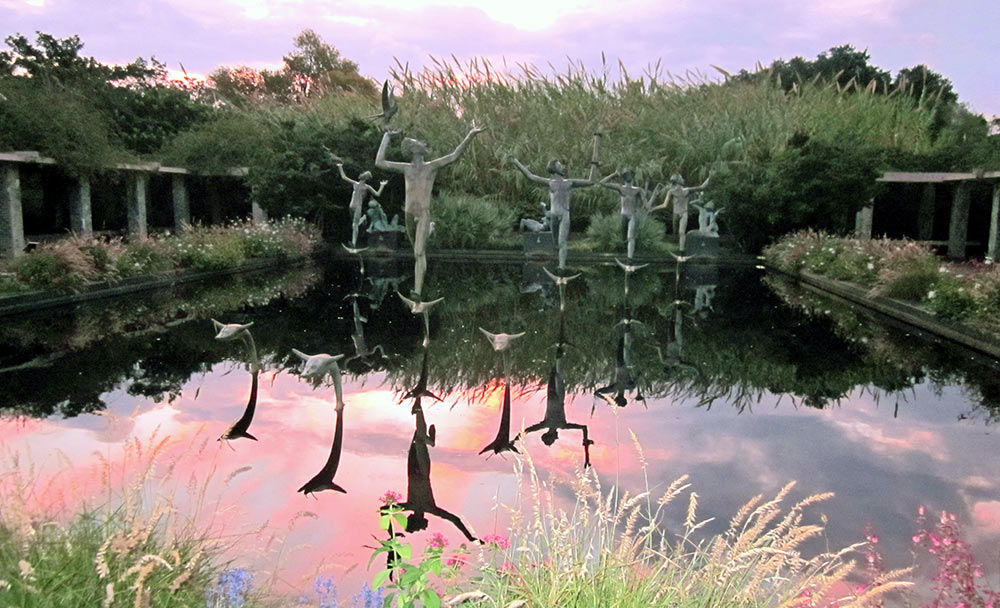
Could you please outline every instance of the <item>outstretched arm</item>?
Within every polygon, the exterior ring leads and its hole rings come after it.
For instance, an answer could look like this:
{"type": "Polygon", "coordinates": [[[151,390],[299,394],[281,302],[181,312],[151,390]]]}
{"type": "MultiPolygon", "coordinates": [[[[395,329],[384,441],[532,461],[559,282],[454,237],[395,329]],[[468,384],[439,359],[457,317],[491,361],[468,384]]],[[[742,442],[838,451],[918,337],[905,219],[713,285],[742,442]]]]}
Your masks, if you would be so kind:
{"type": "Polygon", "coordinates": [[[386,180],[382,180],[377,191],[369,185],[366,184],[367,187],[372,194],[372,195],[376,197],[380,196],[387,182],[386,180]]]}
{"type": "Polygon", "coordinates": [[[597,184],[601,186],[615,191],[622,195],[622,186],[616,184],[610,183],[610,180],[618,176],[620,172],[616,171],[601,179],[597,184]]]}
{"type": "Polygon", "coordinates": [[[518,160],[512,156],[508,156],[508,160],[513,164],[530,180],[547,186],[549,184],[549,180],[534,174],[518,160]]]}
{"type": "Polygon", "coordinates": [[[686,191],[691,192],[700,191],[706,188],[715,172],[710,170],[709,176],[701,185],[694,187],[687,188],[686,191]]]}
{"type": "Polygon", "coordinates": [[[381,143],[376,155],[375,164],[376,167],[397,172],[403,172],[408,163],[405,163],[386,160],[385,156],[390,138],[393,133],[388,131],[383,134],[383,137],[381,143]]]}
{"type": "Polygon", "coordinates": [[[655,211],[669,207],[671,204],[675,195],[673,189],[669,189],[664,199],[663,203],[651,208],[649,212],[655,211]]]}
{"type": "Polygon", "coordinates": [[[484,131],[486,129],[474,126],[452,153],[426,163],[436,170],[457,160],[465,151],[470,144],[474,136],[484,131]]]}
{"type": "Polygon", "coordinates": [[[432,514],[447,520],[454,524],[470,542],[477,543],[481,541],[474,536],[473,536],[458,516],[439,507],[435,506],[432,508],[427,510],[426,513],[432,514]]]}
{"type": "Polygon", "coordinates": [[[343,169],[343,163],[337,161],[336,165],[338,169],[340,175],[343,180],[355,186],[357,183],[356,181],[349,178],[345,173],[343,169]]]}

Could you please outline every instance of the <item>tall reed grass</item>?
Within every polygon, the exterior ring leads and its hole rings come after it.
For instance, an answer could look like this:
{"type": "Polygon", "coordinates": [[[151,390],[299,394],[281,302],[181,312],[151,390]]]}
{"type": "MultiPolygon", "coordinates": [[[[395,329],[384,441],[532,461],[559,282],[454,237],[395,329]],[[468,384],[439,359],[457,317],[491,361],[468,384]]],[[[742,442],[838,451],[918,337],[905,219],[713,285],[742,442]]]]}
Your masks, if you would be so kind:
{"type": "MultiPolygon", "coordinates": [[[[477,606],[642,606],[874,606],[883,596],[911,585],[901,579],[907,571],[880,572],[870,580],[857,582],[861,570],[850,557],[861,557],[865,542],[807,555],[805,546],[824,533],[821,519],[809,515],[809,507],[829,498],[831,494],[816,494],[787,505],[794,482],[787,485],[772,498],[756,495],[733,516],[723,534],[705,535],[704,528],[711,520],[698,517],[698,494],[692,491],[687,475],[680,477],[660,492],[649,486],[635,494],[603,486],[594,470],[579,471],[568,483],[574,499],[571,509],[561,508],[558,496],[567,494],[558,484],[542,481],[529,456],[515,465],[523,489],[512,508],[511,538],[497,545],[504,551],[483,551],[480,577],[473,584],[484,596],[470,601],[477,606]]],[[[644,473],[647,467],[635,434],[631,435],[644,473]]]]}

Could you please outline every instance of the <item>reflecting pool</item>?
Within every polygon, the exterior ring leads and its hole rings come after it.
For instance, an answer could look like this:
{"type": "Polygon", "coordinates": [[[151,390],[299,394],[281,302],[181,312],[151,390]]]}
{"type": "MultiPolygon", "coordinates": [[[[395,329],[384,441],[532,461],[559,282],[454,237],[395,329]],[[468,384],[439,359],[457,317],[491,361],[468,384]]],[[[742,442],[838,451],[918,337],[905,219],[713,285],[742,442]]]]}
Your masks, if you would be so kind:
{"type": "Polygon", "coordinates": [[[863,539],[866,524],[878,532],[888,567],[909,566],[917,506],[955,512],[979,558],[994,572],[1000,531],[1000,442],[992,426],[1000,410],[998,363],[901,328],[750,266],[675,265],[625,269],[617,265],[583,267],[571,281],[558,281],[540,264],[433,263],[423,289],[426,300],[445,299],[417,314],[397,291],[407,287],[408,262],[368,258],[330,260],[315,268],[302,268],[112,302],[101,302],[41,316],[4,319],[0,328],[0,437],[5,455],[0,474],[31,466],[37,483],[29,503],[70,512],[80,503],[100,504],[94,493],[106,477],[157,459],[153,492],[171,493],[178,507],[220,535],[237,564],[265,573],[279,590],[309,589],[318,575],[328,575],[349,591],[360,587],[378,528],[377,510],[387,490],[421,504],[427,529],[413,531],[418,542],[440,532],[456,547],[470,535],[502,534],[517,486],[513,463],[527,451],[544,479],[569,477],[589,463],[606,487],[660,491],[680,475],[690,474],[709,532],[718,532],[751,496],[773,494],[794,479],[793,499],[828,491],[836,494],[815,509],[828,519],[825,543],[837,548],[863,539]],[[343,354],[342,412],[329,376],[315,381],[301,377],[303,361],[292,352],[343,354]],[[254,379],[241,342],[214,340],[213,317],[224,323],[249,324],[262,369],[254,379]],[[345,491],[296,492],[331,463],[337,453],[334,482],[345,491]],[[241,419],[255,439],[216,440],[241,419]],[[253,386],[253,420],[244,420],[253,386]],[[339,423],[342,445],[333,446],[339,423]]]}

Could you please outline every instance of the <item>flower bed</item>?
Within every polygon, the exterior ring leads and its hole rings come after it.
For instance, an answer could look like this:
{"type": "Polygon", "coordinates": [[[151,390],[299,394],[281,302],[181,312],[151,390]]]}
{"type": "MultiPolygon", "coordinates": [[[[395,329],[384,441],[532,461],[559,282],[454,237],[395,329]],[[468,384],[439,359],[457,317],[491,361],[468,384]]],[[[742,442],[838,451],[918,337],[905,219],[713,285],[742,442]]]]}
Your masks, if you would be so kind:
{"type": "Polygon", "coordinates": [[[289,218],[265,223],[240,221],[218,226],[193,226],[178,235],[167,234],[126,242],[122,238],[103,239],[74,235],[56,242],[43,244],[27,255],[5,262],[0,268],[0,294],[43,289],[79,290],[87,285],[104,281],[114,281],[137,276],[153,275],[175,270],[211,271],[233,268],[255,259],[294,259],[310,255],[320,241],[319,231],[305,220],[289,218]]]}
{"type": "Polygon", "coordinates": [[[963,322],[996,335],[1000,332],[1000,268],[992,264],[979,262],[955,263],[944,262],[926,245],[912,241],[883,239],[863,240],[833,236],[825,233],[808,230],[787,235],[764,250],[764,258],[776,268],[793,274],[804,271],[831,278],[856,283],[869,289],[872,296],[882,296],[914,302],[933,314],[945,319],[963,322]]]}

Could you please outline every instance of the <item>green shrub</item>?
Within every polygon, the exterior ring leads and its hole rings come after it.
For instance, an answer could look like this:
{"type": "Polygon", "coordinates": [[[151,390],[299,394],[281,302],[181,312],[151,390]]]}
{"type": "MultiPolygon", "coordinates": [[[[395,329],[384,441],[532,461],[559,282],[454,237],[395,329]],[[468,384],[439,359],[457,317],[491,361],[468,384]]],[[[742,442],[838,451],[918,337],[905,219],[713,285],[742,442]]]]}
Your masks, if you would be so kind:
{"type": "Polygon", "coordinates": [[[175,263],[170,246],[157,239],[147,238],[128,243],[116,261],[115,266],[120,276],[127,277],[164,272],[175,268],[175,263]]]}
{"type": "Polygon", "coordinates": [[[176,254],[181,267],[199,271],[222,270],[233,268],[243,264],[246,260],[241,239],[231,236],[225,236],[206,234],[196,234],[183,236],[176,245],[176,254]]]}
{"type": "Polygon", "coordinates": [[[435,228],[430,241],[436,249],[507,249],[516,246],[513,229],[518,219],[508,203],[496,201],[474,196],[449,193],[441,193],[432,203],[435,228]]]}
{"type": "Polygon", "coordinates": [[[882,258],[882,264],[872,294],[921,302],[934,287],[940,277],[940,261],[926,246],[913,242],[895,241],[882,258]]]}
{"type": "MultiPolygon", "coordinates": [[[[616,212],[607,214],[596,214],[591,216],[585,234],[585,248],[592,251],[609,252],[626,252],[626,242],[623,234],[620,214],[616,212]]],[[[658,219],[648,216],[640,225],[636,239],[636,251],[640,253],[664,253],[670,249],[665,238],[666,230],[664,224],[658,219]]]]}
{"type": "Polygon", "coordinates": [[[969,285],[958,277],[945,272],[941,272],[934,288],[926,293],[926,303],[934,314],[942,318],[957,321],[963,321],[969,318],[975,311],[977,307],[977,302],[969,285]]]}
{"type": "Polygon", "coordinates": [[[78,289],[89,282],[99,279],[99,274],[94,265],[93,258],[80,246],[87,241],[82,239],[70,238],[50,244],[46,244],[14,261],[10,267],[20,281],[33,288],[39,289],[58,288],[78,289]]]}

